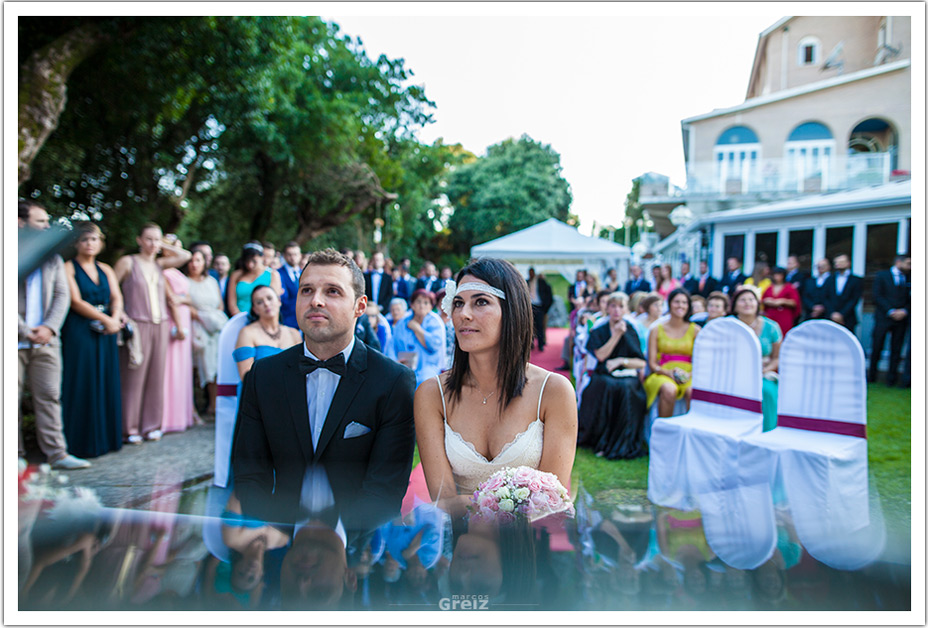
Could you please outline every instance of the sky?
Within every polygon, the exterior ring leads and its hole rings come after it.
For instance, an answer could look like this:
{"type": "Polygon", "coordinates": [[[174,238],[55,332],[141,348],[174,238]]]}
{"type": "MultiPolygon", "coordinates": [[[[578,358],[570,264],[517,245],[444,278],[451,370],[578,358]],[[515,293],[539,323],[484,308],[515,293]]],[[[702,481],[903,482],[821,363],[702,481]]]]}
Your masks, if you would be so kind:
{"type": "MultiPolygon", "coordinates": [[[[344,33],[360,37],[370,57],[403,58],[414,74],[413,83],[424,85],[427,97],[436,103],[435,120],[418,134],[427,144],[439,138],[482,156],[489,145],[526,134],[561,154],[562,174],[571,185],[573,200],[571,211],[580,217],[580,232],[591,234],[593,223],[619,226],[633,178],[650,171],[667,174],[675,185],[686,186],[680,120],[743,102],[759,33],[783,17],[777,4],[669,5],[640,6],[608,3],[591,6],[594,13],[579,16],[580,8],[567,7],[565,15],[534,15],[519,6],[503,15],[479,15],[494,8],[487,4],[467,5],[467,14],[374,17],[335,11],[321,16],[340,25],[344,33]]],[[[540,4],[528,6],[548,11],[552,5],[540,4]]]]}

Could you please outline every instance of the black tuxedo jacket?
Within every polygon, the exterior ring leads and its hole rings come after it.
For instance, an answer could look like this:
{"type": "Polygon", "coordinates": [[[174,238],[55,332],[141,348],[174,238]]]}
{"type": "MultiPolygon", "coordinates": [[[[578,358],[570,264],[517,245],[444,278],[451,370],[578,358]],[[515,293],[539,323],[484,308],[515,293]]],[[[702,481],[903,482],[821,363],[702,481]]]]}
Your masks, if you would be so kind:
{"type": "Polygon", "coordinates": [[[735,287],[738,285],[743,284],[747,277],[744,273],[739,270],[737,274],[733,277],[731,271],[726,271],[722,277],[718,284],[718,289],[727,293],[729,297],[733,296],[735,287]]]}
{"type": "Polygon", "coordinates": [[[910,281],[907,277],[901,286],[895,285],[895,279],[891,270],[885,270],[876,274],[873,286],[873,297],[875,308],[875,317],[877,321],[883,320],[892,321],[888,317],[888,311],[895,309],[905,309],[911,313],[911,286],[910,281]]]}
{"type": "Polygon", "coordinates": [[[433,278],[427,276],[417,279],[413,291],[421,289],[429,290],[433,293],[437,293],[444,285],[444,280],[438,277],[433,278]]]}
{"type": "Polygon", "coordinates": [[[372,295],[372,271],[369,271],[364,274],[365,282],[365,293],[370,301],[376,302],[381,307],[383,311],[388,311],[390,301],[393,297],[393,277],[388,273],[383,271],[380,284],[379,295],[372,295]]]}
{"type": "Polygon", "coordinates": [[[718,282],[715,278],[710,275],[707,278],[704,286],[702,290],[699,290],[699,286],[700,278],[697,276],[687,280],[684,284],[684,288],[692,295],[699,295],[705,298],[707,298],[710,293],[717,290],[718,282]]]}
{"type": "Polygon", "coordinates": [[[823,286],[825,317],[829,318],[832,313],[839,312],[845,320],[844,326],[853,331],[857,323],[856,312],[856,307],[862,296],[862,280],[859,276],[849,275],[845,284],[843,292],[839,295],[836,286],[837,275],[833,272],[827,279],[823,286]]]}
{"type": "Polygon", "coordinates": [[[625,293],[630,296],[632,294],[639,291],[644,292],[651,292],[651,285],[649,281],[642,276],[639,280],[629,279],[625,284],[625,293]]]}
{"type": "Polygon", "coordinates": [[[300,520],[300,490],[307,466],[320,464],[324,466],[346,527],[357,529],[374,527],[398,514],[402,499],[407,489],[414,447],[413,399],[416,383],[415,372],[356,341],[345,370],[336,389],[320,435],[317,449],[313,448],[309,420],[305,377],[298,367],[304,351],[302,344],[256,362],[245,377],[233,442],[232,466],[235,490],[245,512],[267,512],[267,520],[288,523],[300,520]],[[346,428],[354,422],[370,429],[362,435],[346,438],[346,428]]]}

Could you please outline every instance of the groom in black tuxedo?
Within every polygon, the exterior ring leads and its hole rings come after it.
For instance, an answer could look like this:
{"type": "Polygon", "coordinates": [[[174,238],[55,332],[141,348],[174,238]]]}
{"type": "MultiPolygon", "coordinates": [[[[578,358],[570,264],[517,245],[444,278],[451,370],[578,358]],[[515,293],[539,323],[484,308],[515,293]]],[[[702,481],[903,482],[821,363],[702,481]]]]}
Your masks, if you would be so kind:
{"type": "Polygon", "coordinates": [[[413,398],[416,384],[414,372],[355,340],[355,321],[365,313],[364,276],[352,260],[332,249],[312,253],[300,277],[296,305],[297,321],[305,337],[304,343],[255,362],[245,378],[234,437],[232,462],[235,490],[245,512],[266,512],[265,520],[289,523],[306,518],[300,507],[301,486],[307,467],[323,465],[346,526],[357,529],[375,526],[397,515],[408,484],[414,447],[413,398]]]}

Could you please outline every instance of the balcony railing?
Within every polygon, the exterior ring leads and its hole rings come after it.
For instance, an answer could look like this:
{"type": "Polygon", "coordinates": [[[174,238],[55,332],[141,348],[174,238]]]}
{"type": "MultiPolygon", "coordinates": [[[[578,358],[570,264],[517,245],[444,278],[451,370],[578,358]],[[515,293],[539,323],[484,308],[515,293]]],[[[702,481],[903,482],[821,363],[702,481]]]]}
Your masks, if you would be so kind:
{"type": "Polygon", "coordinates": [[[765,159],[745,159],[739,162],[696,162],[688,167],[686,196],[707,195],[717,196],[814,194],[828,191],[851,190],[890,182],[892,159],[892,153],[859,153],[839,156],[831,155],[815,160],[803,158],[765,159]]]}

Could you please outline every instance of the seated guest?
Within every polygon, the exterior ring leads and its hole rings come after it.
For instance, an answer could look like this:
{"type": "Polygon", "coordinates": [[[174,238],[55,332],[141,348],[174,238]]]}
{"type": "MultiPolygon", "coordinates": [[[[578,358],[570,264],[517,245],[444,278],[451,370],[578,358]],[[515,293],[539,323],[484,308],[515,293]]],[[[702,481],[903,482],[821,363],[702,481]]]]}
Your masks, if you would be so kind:
{"type": "Polygon", "coordinates": [[[658,413],[660,417],[668,417],[672,415],[674,405],[677,400],[686,399],[688,408],[691,391],[692,356],[694,343],[699,327],[689,321],[691,310],[690,294],[684,289],[678,288],[669,294],[669,320],[663,323],[659,323],[649,332],[648,349],[648,359],[651,373],[644,382],[648,407],[659,398],[658,413]]]}
{"type": "Polygon", "coordinates": [[[703,327],[708,318],[708,314],[706,310],[706,301],[704,297],[698,295],[694,295],[691,297],[692,301],[692,309],[693,313],[690,320],[703,327]]]}
{"type": "Polygon", "coordinates": [[[446,337],[445,326],[438,315],[432,311],[435,306],[435,297],[433,293],[420,289],[413,292],[411,311],[394,328],[394,348],[399,361],[415,371],[418,385],[424,381],[439,374],[444,366],[446,337]]]}
{"type": "Polygon", "coordinates": [[[618,291],[607,298],[608,323],[593,328],[585,345],[598,361],[589,384],[583,392],[579,411],[578,428],[578,446],[593,447],[597,454],[610,459],[636,458],[646,454],[643,430],[646,407],[646,397],[637,371],[647,365],[637,334],[624,318],[628,301],[627,295],[618,291]]]}
{"type": "Polygon", "coordinates": [[[638,322],[647,329],[661,317],[663,306],[663,298],[658,294],[652,293],[640,301],[638,308],[640,312],[637,317],[638,322]]]}
{"type": "Polygon", "coordinates": [[[370,327],[376,336],[386,356],[396,358],[392,353],[392,327],[385,317],[381,314],[379,306],[375,303],[369,301],[367,305],[366,313],[370,327]]]}
{"type": "MultiPolygon", "coordinates": [[[[446,336],[446,353],[444,370],[448,370],[452,367],[455,344],[455,333],[452,321],[450,316],[443,308],[439,307],[437,311],[445,326],[446,336]]],[[[436,302],[441,305],[446,293],[443,287],[436,295],[436,302]]]]}
{"type": "Polygon", "coordinates": [[[388,313],[385,316],[387,321],[393,326],[394,326],[405,317],[408,311],[408,304],[406,300],[401,297],[395,297],[390,301],[388,313]]]}
{"type": "Polygon", "coordinates": [[[239,333],[233,356],[237,363],[240,378],[244,379],[245,374],[249,371],[256,360],[272,355],[302,342],[300,330],[283,325],[280,321],[281,303],[276,290],[267,285],[258,285],[251,293],[251,305],[248,318],[250,322],[239,333]]]}
{"type": "Polygon", "coordinates": [[[727,294],[721,291],[714,291],[708,296],[706,305],[707,317],[703,325],[715,319],[727,315],[730,309],[730,300],[727,294]]]}
{"type": "Polygon", "coordinates": [[[744,285],[735,292],[732,301],[732,314],[752,329],[760,339],[763,369],[762,401],[763,421],[763,431],[770,431],[776,426],[777,414],[777,378],[779,350],[783,335],[776,322],[760,314],[760,300],[756,287],[744,285]]]}

